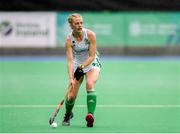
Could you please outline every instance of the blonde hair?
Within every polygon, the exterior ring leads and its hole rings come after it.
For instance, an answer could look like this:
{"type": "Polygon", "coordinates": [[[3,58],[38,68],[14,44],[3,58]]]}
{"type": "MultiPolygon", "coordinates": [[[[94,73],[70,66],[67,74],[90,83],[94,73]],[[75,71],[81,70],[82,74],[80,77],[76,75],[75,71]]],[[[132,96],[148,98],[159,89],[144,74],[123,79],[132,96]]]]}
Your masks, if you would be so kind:
{"type": "Polygon", "coordinates": [[[82,19],[82,16],[81,15],[77,13],[74,13],[68,16],[68,21],[71,25],[73,21],[73,18],[81,17],[82,19]]]}

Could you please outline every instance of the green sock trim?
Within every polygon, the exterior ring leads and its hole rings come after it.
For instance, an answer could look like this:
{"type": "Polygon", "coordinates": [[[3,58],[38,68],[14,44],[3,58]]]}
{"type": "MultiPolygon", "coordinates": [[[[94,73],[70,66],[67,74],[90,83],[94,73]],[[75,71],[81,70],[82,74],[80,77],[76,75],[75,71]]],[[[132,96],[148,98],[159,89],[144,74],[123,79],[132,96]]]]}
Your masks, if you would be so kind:
{"type": "Polygon", "coordinates": [[[66,99],[65,105],[66,107],[66,114],[71,114],[73,108],[75,103],[75,100],[72,100],[70,101],[66,99]]]}
{"type": "Polygon", "coordinates": [[[90,113],[94,114],[96,106],[96,99],[97,99],[95,91],[94,91],[89,92],[88,90],[87,95],[87,105],[88,113],[90,113]]]}

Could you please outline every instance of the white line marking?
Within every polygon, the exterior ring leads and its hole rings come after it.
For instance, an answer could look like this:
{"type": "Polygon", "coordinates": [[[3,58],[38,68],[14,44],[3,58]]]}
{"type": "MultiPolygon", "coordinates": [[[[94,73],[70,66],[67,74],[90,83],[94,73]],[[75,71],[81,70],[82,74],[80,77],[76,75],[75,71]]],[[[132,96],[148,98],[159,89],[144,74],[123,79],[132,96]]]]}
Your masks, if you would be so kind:
{"type": "MultiPolygon", "coordinates": [[[[180,134],[180,133],[101,133],[103,132],[97,133],[85,133],[79,132],[81,133],[46,133],[49,134],[180,134]]],[[[0,133],[1,134],[46,134],[44,133],[0,133]]]]}
{"type": "MultiPolygon", "coordinates": [[[[97,107],[102,108],[180,108],[180,105],[97,105],[97,107]]],[[[0,105],[0,108],[48,108],[57,107],[57,105],[0,105]]],[[[75,105],[75,107],[82,108],[87,107],[86,105],[75,105]]]]}

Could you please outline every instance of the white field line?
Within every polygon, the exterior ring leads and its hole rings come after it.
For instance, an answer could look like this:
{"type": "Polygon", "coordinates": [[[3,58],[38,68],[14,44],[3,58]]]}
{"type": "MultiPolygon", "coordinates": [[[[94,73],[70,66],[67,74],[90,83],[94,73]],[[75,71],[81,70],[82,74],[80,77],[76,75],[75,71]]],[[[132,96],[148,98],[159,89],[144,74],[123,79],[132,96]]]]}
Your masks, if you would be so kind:
{"type": "MultiPolygon", "coordinates": [[[[97,107],[102,108],[180,108],[180,105],[97,105],[97,107]]],[[[55,107],[58,105],[0,105],[0,108],[48,108],[55,107]]],[[[75,105],[75,107],[82,108],[87,107],[86,105],[75,105]]]]}
{"type": "Polygon", "coordinates": [[[82,132],[78,133],[0,133],[1,134],[180,134],[180,133],[85,133],[82,132]]]}

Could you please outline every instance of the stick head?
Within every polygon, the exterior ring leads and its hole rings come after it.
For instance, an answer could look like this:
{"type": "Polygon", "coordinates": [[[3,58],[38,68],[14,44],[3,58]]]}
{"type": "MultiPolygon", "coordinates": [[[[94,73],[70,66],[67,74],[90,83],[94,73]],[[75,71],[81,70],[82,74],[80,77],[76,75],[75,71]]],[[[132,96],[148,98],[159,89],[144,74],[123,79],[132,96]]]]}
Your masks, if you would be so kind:
{"type": "Polygon", "coordinates": [[[54,118],[50,117],[49,122],[50,126],[54,121],[54,118]]]}

